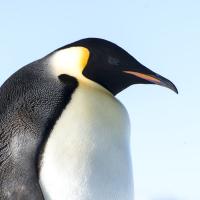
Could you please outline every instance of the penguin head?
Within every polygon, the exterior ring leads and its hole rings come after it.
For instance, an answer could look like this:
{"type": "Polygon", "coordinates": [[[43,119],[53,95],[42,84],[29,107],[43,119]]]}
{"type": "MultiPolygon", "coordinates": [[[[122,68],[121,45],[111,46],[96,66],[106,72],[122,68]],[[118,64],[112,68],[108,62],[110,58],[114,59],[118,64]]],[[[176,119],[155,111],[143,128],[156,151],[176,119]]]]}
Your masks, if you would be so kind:
{"type": "Polygon", "coordinates": [[[53,52],[52,61],[55,70],[58,75],[65,74],[73,76],[79,79],[85,78],[93,81],[99,84],[108,90],[114,95],[118,94],[120,92],[126,88],[134,84],[155,84],[166,87],[177,93],[179,92],[172,82],[158,74],[152,71],[140,63],[132,56],[120,47],[113,43],[106,40],[95,38],[86,38],[88,39],[83,39],[60,48],[53,52]]]}

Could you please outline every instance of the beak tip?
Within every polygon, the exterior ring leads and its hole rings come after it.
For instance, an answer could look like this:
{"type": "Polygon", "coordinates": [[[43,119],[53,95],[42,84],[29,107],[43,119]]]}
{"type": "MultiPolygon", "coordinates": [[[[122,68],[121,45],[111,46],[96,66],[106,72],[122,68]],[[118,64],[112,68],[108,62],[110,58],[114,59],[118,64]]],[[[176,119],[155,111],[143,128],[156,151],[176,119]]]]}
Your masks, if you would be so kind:
{"type": "Polygon", "coordinates": [[[179,94],[178,89],[176,89],[175,93],[178,94],[179,94]]]}
{"type": "Polygon", "coordinates": [[[178,96],[179,93],[177,89],[175,89],[174,91],[178,96]]]}
{"type": "Polygon", "coordinates": [[[156,76],[160,82],[158,85],[160,85],[170,89],[176,93],[177,94],[178,94],[178,90],[174,83],[167,79],[162,76],[161,76],[157,74],[157,76],[156,76]]]}
{"type": "Polygon", "coordinates": [[[177,95],[179,93],[177,88],[173,83],[169,81],[168,84],[164,84],[162,85],[168,88],[175,92],[177,95]]]}

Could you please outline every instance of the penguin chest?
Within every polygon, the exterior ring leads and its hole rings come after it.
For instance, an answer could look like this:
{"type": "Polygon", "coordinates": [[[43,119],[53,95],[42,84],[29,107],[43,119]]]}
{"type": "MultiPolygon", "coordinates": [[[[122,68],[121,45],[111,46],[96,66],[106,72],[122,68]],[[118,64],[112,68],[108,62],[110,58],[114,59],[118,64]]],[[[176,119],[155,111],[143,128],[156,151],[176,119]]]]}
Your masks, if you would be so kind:
{"type": "Polygon", "coordinates": [[[44,150],[40,173],[40,183],[45,199],[53,200],[57,199],[62,200],[113,200],[132,200],[132,171],[129,147],[129,120],[128,115],[123,105],[110,94],[102,89],[91,88],[80,85],[73,94],[71,100],[57,121],[48,139],[44,150]]]}

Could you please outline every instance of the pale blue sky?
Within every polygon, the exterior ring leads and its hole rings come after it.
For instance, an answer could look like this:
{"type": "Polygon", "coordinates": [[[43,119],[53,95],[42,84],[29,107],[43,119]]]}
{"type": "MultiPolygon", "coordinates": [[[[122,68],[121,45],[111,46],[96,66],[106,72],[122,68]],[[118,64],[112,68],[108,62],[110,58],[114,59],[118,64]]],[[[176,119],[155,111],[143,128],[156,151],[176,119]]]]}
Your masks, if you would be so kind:
{"type": "Polygon", "coordinates": [[[67,1],[62,0],[52,1],[27,1],[23,0],[15,1],[8,0],[0,2],[0,22],[1,26],[0,35],[0,85],[4,82],[10,75],[22,66],[49,53],[53,50],[70,42],[86,37],[100,37],[113,41],[131,53],[137,59],[149,68],[159,73],[173,81],[179,89],[179,95],[161,87],[151,85],[147,86],[141,85],[133,86],[122,92],[118,97],[125,105],[130,115],[132,127],[132,140],[135,193],[136,200],[200,200],[200,105],[199,79],[200,69],[199,65],[200,41],[200,1],[196,0],[150,0],[125,0],[121,1],[113,0],[108,1],[104,0],[98,1],[81,0],[67,1]]]}

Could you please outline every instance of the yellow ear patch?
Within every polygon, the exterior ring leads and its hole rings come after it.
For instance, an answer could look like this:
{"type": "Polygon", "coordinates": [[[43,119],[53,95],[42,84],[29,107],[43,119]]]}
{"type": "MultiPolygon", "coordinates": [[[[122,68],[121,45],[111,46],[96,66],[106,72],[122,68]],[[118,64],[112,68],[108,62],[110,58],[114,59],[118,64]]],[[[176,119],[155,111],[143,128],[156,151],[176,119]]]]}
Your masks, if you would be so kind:
{"type": "Polygon", "coordinates": [[[80,52],[81,50],[81,67],[82,71],[83,71],[88,62],[90,54],[89,50],[87,48],[81,47],[80,52]]]}
{"type": "Polygon", "coordinates": [[[84,47],[72,47],[64,49],[58,51],[53,54],[51,59],[50,60],[51,65],[53,72],[56,76],[58,76],[62,74],[65,74],[79,78],[82,76],[82,72],[87,64],[90,56],[90,53],[88,49],[84,47]]]}

